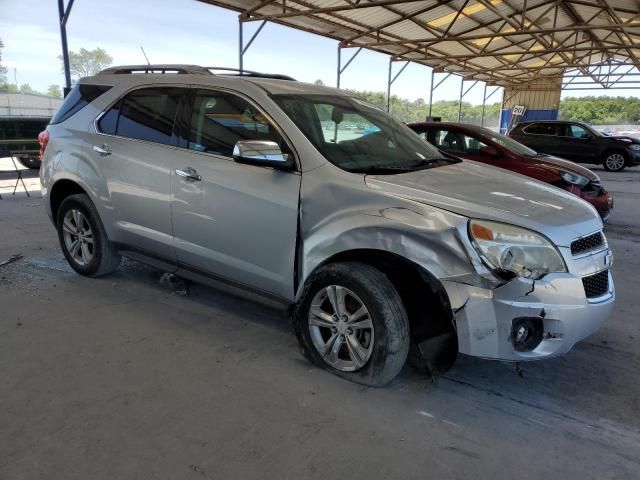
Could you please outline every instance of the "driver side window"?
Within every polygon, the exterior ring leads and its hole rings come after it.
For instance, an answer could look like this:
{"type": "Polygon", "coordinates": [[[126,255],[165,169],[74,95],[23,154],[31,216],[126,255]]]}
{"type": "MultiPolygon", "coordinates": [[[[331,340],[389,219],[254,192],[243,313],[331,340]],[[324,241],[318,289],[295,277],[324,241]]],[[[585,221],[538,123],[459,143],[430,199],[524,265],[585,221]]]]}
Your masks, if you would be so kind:
{"type": "Polygon", "coordinates": [[[568,136],[569,136],[573,138],[589,138],[590,136],[586,129],[578,125],[572,124],[568,129],[568,136]]]}
{"type": "Polygon", "coordinates": [[[275,142],[283,148],[285,144],[282,138],[275,128],[259,110],[243,98],[231,93],[208,90],[198,90],[194,97],[188,146],[189,149],[228,157],[232,157],[233,148],[239,140],[270,140],[275,142]]]}

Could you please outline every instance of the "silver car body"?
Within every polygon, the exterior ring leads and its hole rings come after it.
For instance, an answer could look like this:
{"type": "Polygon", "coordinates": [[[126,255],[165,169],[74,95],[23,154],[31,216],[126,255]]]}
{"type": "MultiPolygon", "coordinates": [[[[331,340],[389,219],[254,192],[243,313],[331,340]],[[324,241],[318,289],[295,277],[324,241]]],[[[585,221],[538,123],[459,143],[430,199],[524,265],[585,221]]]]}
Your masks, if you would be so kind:
{"type": "Polygon", "coordinates": [[[576,342],[594,332],[611,313],[615,289],[610,275],[607,295],[587,300],[581,278],[609,269],[611,255],[607,245],[579,256],[571,255],[571,242],[603,229],[601,219],[589,204],[566,192],[522,176],[469,161],[432,169],[394,175],[365,175],[344,171],[326,160],[270,96],[279,93],[350,95],[340,90],[284,80],[233,77],[214,75],[148,75],[103,75],[84,80],[114,87],[64,122],[48,126],[51,136],[41,171],[42,188],[48,212],[52,216],[49,194],[59,181],[72,181],[86,191],[97,208],[109,238],[125,254],[191,278],[225,280],[291,305],[299,300],[304,282],[314,270],[337,255],[357,249],[391,252],[417,265],[440,282],[447,294],[455,324],[460,352],[481,357],[510,360],[528,360],[566,353],[576,342]],[[296,156],[297,168],[290,172],[237,163],[233,159],[164,145],[101,134],[96,129],[96,120],[114,102],[128,91],[153,84],[228,90],[247,99],[278,127],[296,156]],[[501,221],[541,233],[556,245],[568,267],[568,273],[553,273],[535,281],[519,277],[504,284],[481,274],[485,268],[468,237],[469,218],[501,221]],[[545,338],[533,351],[517,352],[510,341],[512,319],[525,316],[543,317],[545,338]],[[189,182],[174,172],[187,167],[195,169],[203,181],[189,182]],[[93,147],[107,145],[112,155],[102,157],[93,147]]]}

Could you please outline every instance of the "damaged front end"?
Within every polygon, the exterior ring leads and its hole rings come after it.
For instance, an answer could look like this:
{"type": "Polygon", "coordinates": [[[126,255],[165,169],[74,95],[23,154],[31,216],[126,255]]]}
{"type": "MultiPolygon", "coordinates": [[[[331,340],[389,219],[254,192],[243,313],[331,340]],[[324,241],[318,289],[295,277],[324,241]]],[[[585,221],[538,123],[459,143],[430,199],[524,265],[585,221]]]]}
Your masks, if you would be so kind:
{"type": "Polygon", "coordinates": [[[569,272],[549,274],[540,279],[535,280],[518,277],[496,288],[483,288],[454,281],[442,281],[453,307],[458,337],[459,351],[469,355],[493,359],[520,361],[539,359],[559,355],[567,352],[579,341],[596,331],[610,314],[615,296],[613,283],[606,260],[608,250],[574,262],[569,272]],[[600,277],[600,284],[594,292],[590,283],[595,276],[600,277]]]}

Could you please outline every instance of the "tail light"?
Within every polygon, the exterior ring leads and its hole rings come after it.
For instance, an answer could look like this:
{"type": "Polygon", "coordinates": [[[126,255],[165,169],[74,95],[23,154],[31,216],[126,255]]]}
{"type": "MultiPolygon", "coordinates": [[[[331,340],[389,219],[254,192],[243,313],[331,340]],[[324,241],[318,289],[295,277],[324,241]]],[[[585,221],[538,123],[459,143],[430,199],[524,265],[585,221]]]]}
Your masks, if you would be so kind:
{"type": "Polygon", "coordinates": [[[38,136],[39,146],[40,144],[39,154],[40,160],[44,160],[44,153],[49,140],[49,134],[47,130],[40,132],[38,136]]]}

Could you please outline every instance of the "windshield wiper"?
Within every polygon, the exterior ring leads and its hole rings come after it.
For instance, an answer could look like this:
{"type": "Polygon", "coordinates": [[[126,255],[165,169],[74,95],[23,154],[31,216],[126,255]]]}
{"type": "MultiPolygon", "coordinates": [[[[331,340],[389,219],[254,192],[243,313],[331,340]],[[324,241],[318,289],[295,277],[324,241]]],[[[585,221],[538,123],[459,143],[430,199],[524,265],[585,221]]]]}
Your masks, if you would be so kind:
{"type": "Polygon", "coordinates": [[[355,173],[376,174],[396,174],[410,172],[434,167],[441,162],[454,163],[458,163],[462,160],[452,158],[440,157],[425,159],[421,159],[415,162],[408,164],[391,164],[373,165],[352,171],[355,173]]]}
{"type": "Polygon", "coordinates": [[[353,173],[376,174],[397,174],[412,171],[414,169],[406,166],[402,166],[390,164],[388,165],[373,165],[357,169],[351,170],[353,173]]]}

